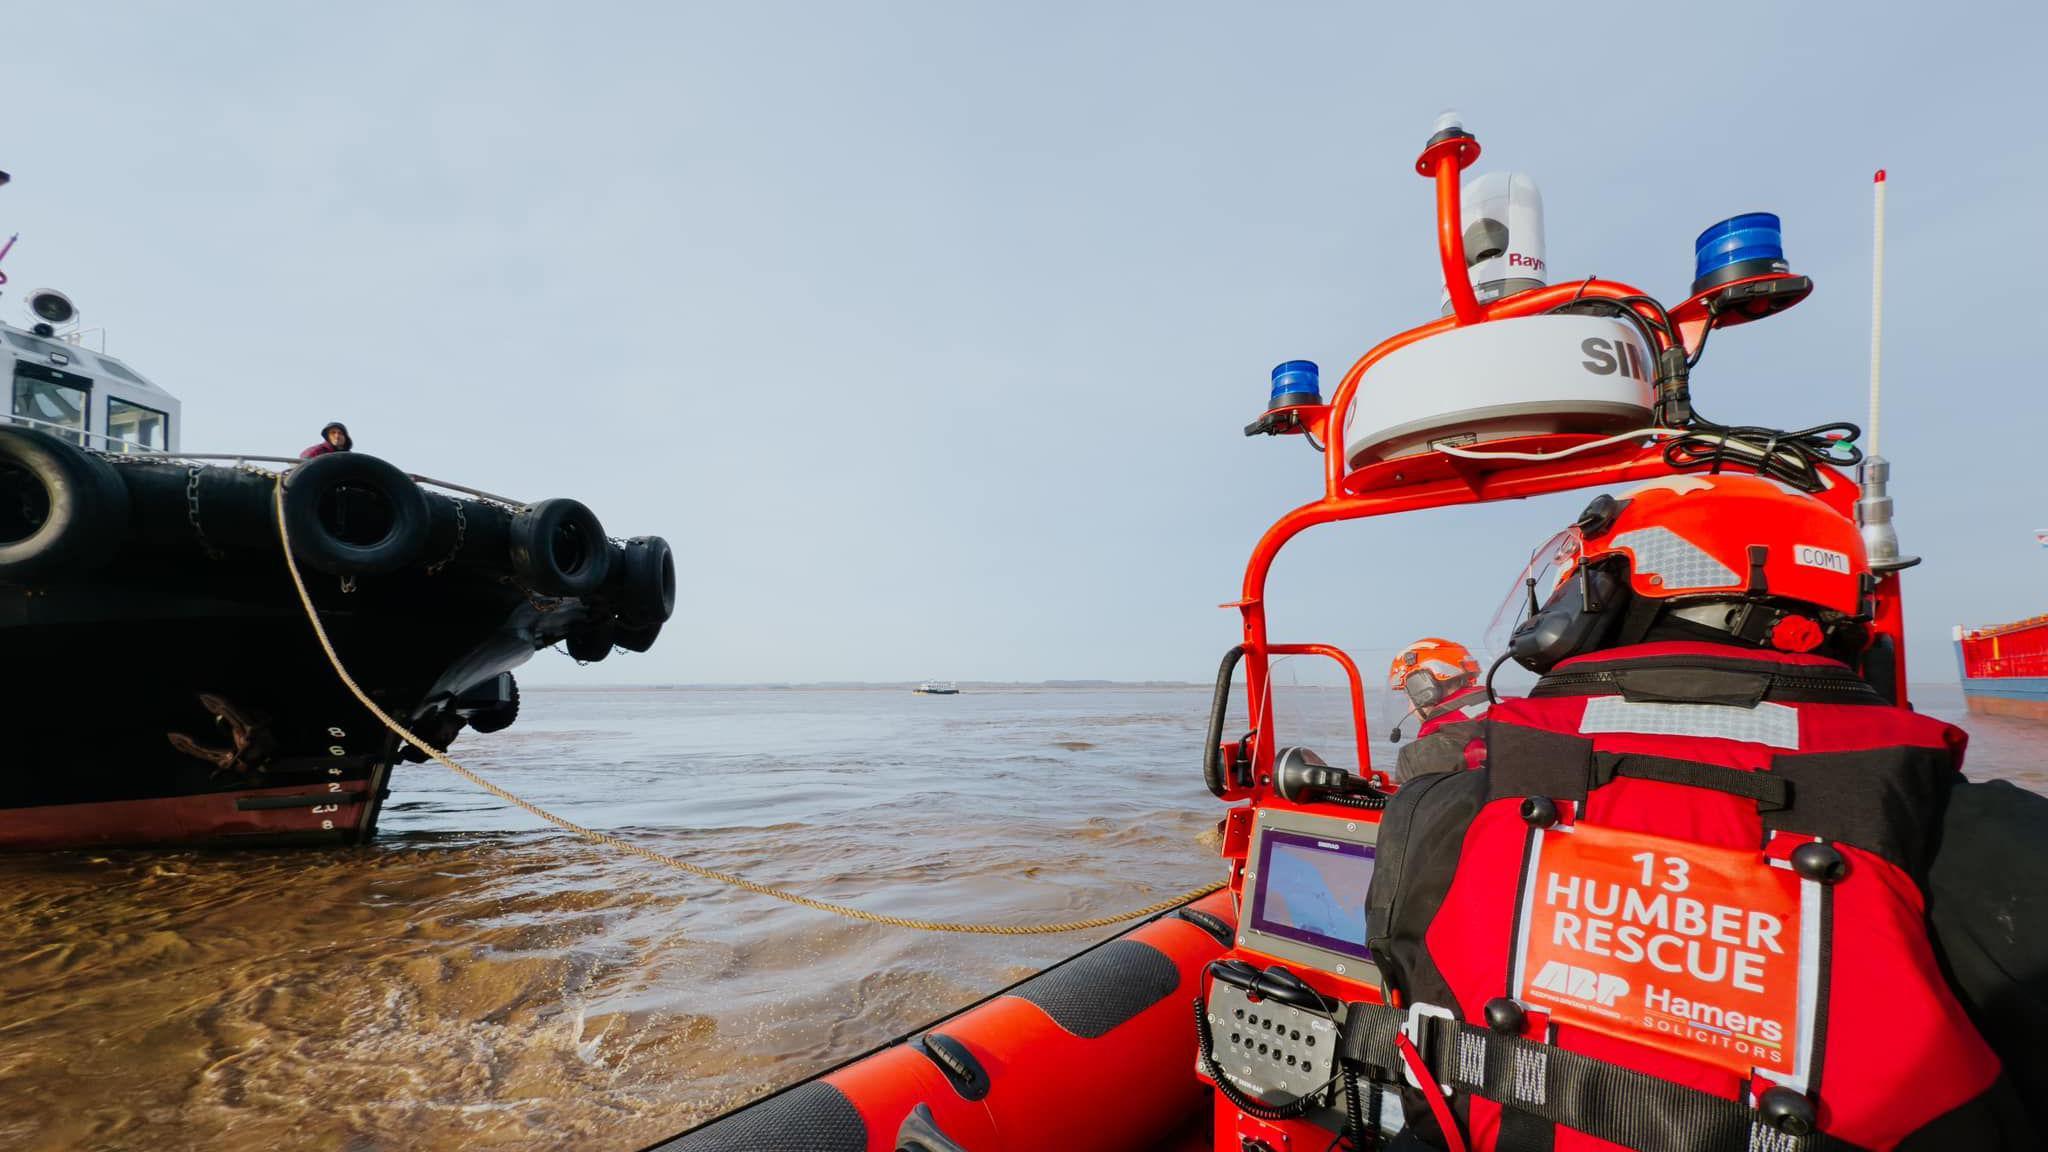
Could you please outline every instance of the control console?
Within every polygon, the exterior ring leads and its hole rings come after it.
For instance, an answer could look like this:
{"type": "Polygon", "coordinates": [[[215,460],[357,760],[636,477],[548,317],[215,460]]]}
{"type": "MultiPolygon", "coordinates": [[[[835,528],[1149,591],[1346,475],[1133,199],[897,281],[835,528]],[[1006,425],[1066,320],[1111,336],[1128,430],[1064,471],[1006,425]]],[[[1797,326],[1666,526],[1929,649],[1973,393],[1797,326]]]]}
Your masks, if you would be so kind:
{"type": "MultiPolygon", "coordinates": [[[[1312,1093],[1323,1108],[1340,1108],[1337,1058],[1342,1019],[1325,1009],[1312,1010],[1256,995],[1252,987],[1238,987],[1220,964],[1212,979],[1206,1010],[1214,1064],[1238,1089],[1268,1105],[1283,1106],[1312,1093]]],[[[1243,965],[1258,978],[1266,975],[1243,965]]]]}
{"type": "MultiPolygon", "coordinates": [[[[1240,1105],[1239,1121],[1264,1139],[1292,1130],[1296,1141],[1345,1130],[1347,1101],[1339,1058],[1347,1001],[1378,1001],[1381,977],[1367,944],[1366,899],[1375,864],[1379,813],[1323,804],[1305,787],[1283,798],[1295,806],[1261,806],[1252,811],[1249,837],[1243,843],[1242,905],[1235,945],[1229,956],[1210,965],[1203,1010],[1206,1056],[1197,1055],[1198,1072],[1240,1105]]],[[[1311,774],[1342,776],[1309,757],[1290,758],[1275,771],[1292,783],[1327,784],[1311,774]]],[[[1378,1113],[1384,1131],[1398,1130],[1401,1110],[1392,1094],[1380,1093],[1378,1113]]],[[[1219,1149],[1242,1135],[1218,1131],[1219,1149]]]]}

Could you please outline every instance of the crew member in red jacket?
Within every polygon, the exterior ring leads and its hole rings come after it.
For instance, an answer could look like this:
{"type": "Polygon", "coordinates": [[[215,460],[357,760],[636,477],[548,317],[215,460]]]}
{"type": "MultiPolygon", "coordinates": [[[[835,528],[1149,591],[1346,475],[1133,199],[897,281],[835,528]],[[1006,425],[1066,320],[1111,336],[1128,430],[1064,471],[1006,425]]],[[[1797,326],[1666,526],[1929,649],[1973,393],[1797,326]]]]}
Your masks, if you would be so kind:
{"type": "Polygon", "coordinates": [[[1555,593],[1515,630],[1510,654],[1542,678],[1526,697],[1493,704],[1468,770],[1419,776],[1392,798],[1380,831],[1380,868],[1368,896],[1370,947],[1401,1008],[1358,1007],[1345,1044],[1388,1080],[1405,1080],[1406,1143],[1458,1149],[1933,1152],[2041,1148],[2026,1110],[2041,1107],[2044,981],[2042,799],[2012,788],[1963,781],[1963,732],[1887,698],[1892,648],[1871,642],[1875,585],[1856,526],[1812,495],[1758,476],[1674,476],[1590,505],[1575,525],[1555,593]]]}
{"type": "MultiPolygon", "coordinates": [[[[1388,678],[1389,690],[1402,692],[1412,705],[1401,724],[1418,715],[1421,719],[1416,740],[1398,752],[1395,779],[1401,783],[1420,775],[1465,767],[1462,750],[1479,729],[1476,723],[1486,712],[1490,697],[1481,681],[1482,667],[1463,644],[1436,637],[1425,637],[1404,648],[1391,662],[1388,678]]],[[[1401,725],[1395,727],[1392,739],[1400,741],[1401,725]]]]}
{"type": "Polygon", "coordinates": [[[330,453],[353,451],[353,442],[345,425],[339,422],[331,422],[323,427],[320,441],[302,451],[300,459],[309,459],[330,453]]]}

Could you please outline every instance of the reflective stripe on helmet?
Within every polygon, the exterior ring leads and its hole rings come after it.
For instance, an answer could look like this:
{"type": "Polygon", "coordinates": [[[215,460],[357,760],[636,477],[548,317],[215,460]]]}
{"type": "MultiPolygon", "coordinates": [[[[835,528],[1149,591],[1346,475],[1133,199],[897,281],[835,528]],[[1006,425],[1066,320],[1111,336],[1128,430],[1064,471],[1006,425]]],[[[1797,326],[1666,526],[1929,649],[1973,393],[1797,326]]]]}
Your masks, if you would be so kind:
{"type": "Polygon", "coordinates": [[[1657,524],[1617,534],[1612,540],[1611,547],[1631,553],[1633,570],[1638,577],[1650,579],[1667,592],[1734,589],[1742,586],[1742,577],[1710,554],[1668,528],[1657,524]]]}

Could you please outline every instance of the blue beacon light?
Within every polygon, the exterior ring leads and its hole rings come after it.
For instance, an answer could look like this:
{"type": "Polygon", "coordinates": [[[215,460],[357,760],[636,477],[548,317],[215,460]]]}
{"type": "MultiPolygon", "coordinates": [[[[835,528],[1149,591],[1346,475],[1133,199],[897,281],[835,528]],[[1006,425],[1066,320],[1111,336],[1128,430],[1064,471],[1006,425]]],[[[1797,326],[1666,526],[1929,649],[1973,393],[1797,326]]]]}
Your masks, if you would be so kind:
{"type": "Polygon", "coordinates": [[[1690,293],[1695,296],[1733,281],[1774,273],[1789,273],[1789,265],[1784,256],[1780,218],[1776,214],[1759,212],[1738,215],[1709,227],[1695,241],[1695,276],[1690,293]]]}
{"type": "Polygon", "coordinates": [[[1272,370],[1269,411],[1286,407],[1321,404],[1318,365],[1313,361],[1297,360],[1281,363],[1272,370]]]}

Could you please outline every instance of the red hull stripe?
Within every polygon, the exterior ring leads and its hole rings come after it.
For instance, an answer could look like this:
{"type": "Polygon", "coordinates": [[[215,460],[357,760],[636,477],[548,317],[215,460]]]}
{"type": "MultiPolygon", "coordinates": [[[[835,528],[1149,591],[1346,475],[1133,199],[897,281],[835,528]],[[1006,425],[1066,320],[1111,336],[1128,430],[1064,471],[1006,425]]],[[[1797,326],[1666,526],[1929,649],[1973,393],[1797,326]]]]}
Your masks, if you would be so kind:
{"type": "Polygon", "coordinates": [[[237,801],[247,798],[314,796],[326,790],[322,785],[302,785],[151,799],[33,807],[0,810],[0,849],[19,850],[115,845],[163,844],[230,841],[244,838],[327,833],[340,837],[362,818],[364,781],[340,781],[341,791],[334,802],[295,807],[239,809],[237,801]]]}
{"type": "Polygon", "coordinates": [[[1984,694],[1971,694],[1966,697],[1969,711],[1980,714],[2009,716],[2024,719],[2048,721],[2048,699],[2025,699],[1984,694]]]}

